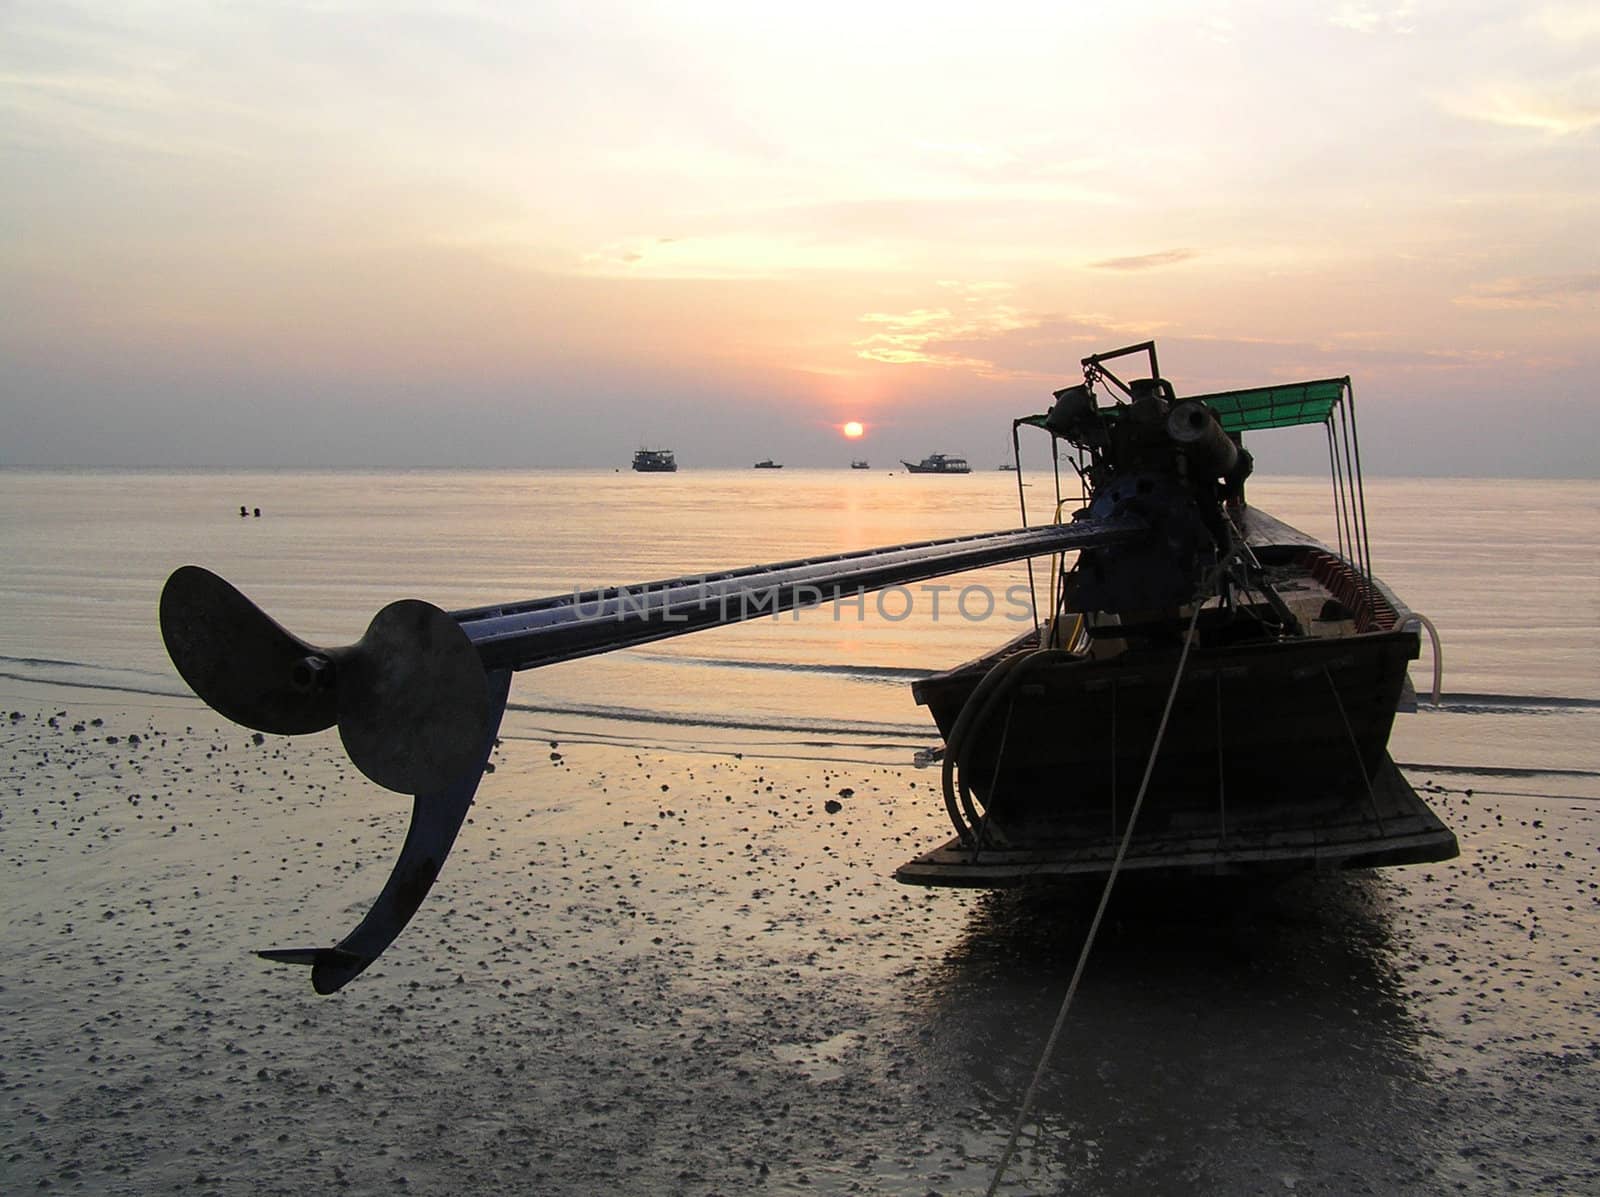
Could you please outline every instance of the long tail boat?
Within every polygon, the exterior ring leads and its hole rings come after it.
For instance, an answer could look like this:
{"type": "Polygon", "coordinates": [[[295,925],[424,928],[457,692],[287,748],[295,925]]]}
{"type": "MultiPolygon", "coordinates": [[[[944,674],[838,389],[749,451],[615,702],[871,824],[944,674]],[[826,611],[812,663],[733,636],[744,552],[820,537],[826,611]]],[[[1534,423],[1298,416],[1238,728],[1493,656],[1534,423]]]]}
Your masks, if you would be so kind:
{"type": "Polygon", "coordinates": [[[1041,626],[981,658],[913,684],[944,736],[943,787],[956,838],[898,869],[897,879],[917,884],[995,886],[1048,878],[1102,875],[1116,856],[1141,787],[1148,793],[1121,867],[1144,874],[1279,872],[1417,863],[1455,857],[1457,841],[1408,784],[1386,752],[1395,713],[1416,700],[1406,669],[1419,654],[1419,618],[1372,573],[1350,379],[1337,378],[1190,397],[1180,402],[1157,372],[1153,342],[1084,359],[1085,382],[1056,392],[1050,412],[1014,423],[1043,430],[1068,449],[1081,486],[1077,520],[1140,518],[1155,535],[1133,545],[1087,548],[1055,575],[1053,610],[1041,626]],[[1245,481],[1254,466],[1244,432],[1318,423],[1327,428],[1338,544],[1331,548],[1245,502],[1245,481]],[[1123,384],[1105,363],[1130,353],[1148,355],[1152,377],[1123,384]],[[1123,401],[1101,406],[1105,389],[1123,401]]]}
{"type": "Polygon", "coordinates": [[[169,654],[188,685],[220,714],[259,731],[294,735],[337,727],[349,757],[373,782],[414,796],[412,824],[387,884],[361,923],[334,947],[263,950],[265,958],[310,966],[316,991],[333,993],[371,964],[416,913],[443,865],[485,771],[514,673],[988,565],[1048,561],[1050,581],[1033,630],[983,658],[922,680],[913,688],[944,734],[944,800],[955,838],[898,869],[899,880],[924,885],[996,886],[1097,876],[1117,867],[1148,873],[1280,872],[1422,862],[1455,856],[1456,841],[1394,768],[1386,746],[1396,708],[1412,697],[1406,665],[1420,654],[1419,622],[1372,574],[1351,388],[1348,377],[1180,399],[1160,374],[1152,341],[1083,359],[1083,382],[1057,391],[1050,410],[1012,423],[1021,501],[1020,434],[1025,427],[1048,434],[1056,464],[1056,509],[1049,523],[1006,530],[652,581],[451,612],[412,598],[387,605],[352,645],[317,647],[283,629],[231,584],[198,565],[176,569],[161,594],[160,625],[169,654]],[[1327,428],[1338,537],[1330,548],[1249,506],[1243,491],[1253,463],[1243,433],[1309,422],[1327,428]],[[1108,362],[1147,355],[1150,377],[1121,381],[1108,362]],[[1073,501],[1062,494],[1062,447],[1080,485],[1073,501]]]}

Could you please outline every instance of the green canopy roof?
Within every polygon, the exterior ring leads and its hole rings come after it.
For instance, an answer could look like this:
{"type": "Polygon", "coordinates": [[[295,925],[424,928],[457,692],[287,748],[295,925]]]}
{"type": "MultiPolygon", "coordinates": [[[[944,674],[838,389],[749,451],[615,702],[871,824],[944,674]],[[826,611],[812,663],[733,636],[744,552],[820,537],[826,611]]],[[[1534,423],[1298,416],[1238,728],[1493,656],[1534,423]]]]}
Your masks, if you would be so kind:
{"type": "Polygon", "coordinates": [[[1209,406],[1216,414],[1224,430],[1234,432],[1326,422],[1334,406],[1340,402],[1349,382],[1348,378],[1338,378],[1209,394],[1189,397],[1209,406]]]}

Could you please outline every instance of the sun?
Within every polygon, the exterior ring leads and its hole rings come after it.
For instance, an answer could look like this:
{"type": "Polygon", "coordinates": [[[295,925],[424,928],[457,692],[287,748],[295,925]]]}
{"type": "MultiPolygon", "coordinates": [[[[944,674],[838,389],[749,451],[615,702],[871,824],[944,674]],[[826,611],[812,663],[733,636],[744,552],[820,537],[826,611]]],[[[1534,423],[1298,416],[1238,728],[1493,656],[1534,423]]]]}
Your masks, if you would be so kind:
{"type": "Polygon", "coordinates": [[[857,439],[864,435],[865,429],[861,422],[852,420],[842,425],[842,432],[845,437],[851,439],[857,439]]]}

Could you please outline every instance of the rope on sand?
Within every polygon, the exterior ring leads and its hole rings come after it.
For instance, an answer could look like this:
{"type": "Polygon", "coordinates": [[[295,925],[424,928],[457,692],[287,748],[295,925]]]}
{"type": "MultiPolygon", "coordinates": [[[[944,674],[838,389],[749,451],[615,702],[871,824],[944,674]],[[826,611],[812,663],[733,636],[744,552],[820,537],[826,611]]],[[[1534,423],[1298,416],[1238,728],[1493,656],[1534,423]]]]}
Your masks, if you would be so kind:
{"type": "Polygon", "coordinates": [[[985,1196],[994,1197],[1014,1154],[1023,1128],[1031,1111],[1040,1083],[1052,1057],[1097,935],[1115,883],[1128,849],[1166,731],[1178,688],[1184,673],[1200,609],[1203,604],[1197,602],[1184,639],[1184,645],[1137,795],[1088,932],[1081,949],[1066,993],[1010,1132],[1008,1140],[985,1196]]]}

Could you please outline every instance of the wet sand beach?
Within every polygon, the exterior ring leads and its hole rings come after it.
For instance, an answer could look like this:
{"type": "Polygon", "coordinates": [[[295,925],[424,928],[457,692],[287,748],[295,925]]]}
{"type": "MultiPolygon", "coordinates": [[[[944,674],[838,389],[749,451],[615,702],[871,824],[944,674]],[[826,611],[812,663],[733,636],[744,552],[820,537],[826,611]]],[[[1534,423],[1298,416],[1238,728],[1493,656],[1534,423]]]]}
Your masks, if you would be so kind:
{"type": "MultiPolygon", "coordinates": [[[[356,923],[385,878],[405,830],[408,802],[359,779],[333,740],[256,737],[191,704],[120,707],[105,694],[39,690],[3,712],[5,780],[0,852],[6,949],[0,979],[6,1043],[0,1087],[0,1190],[111,1193],[527,1192],[956,1194],[984,1191],[1066,985],[1091,906],[1083,899],[908,889],[889,878],[895,865],[948,836],[933,772],[893,765],[659,748],[634,728],[635,743],[506,737],[445,872],[411,927],[375,966],[335,997],[316,998],[303,971],[258,960],[254,948],[330,944],[356,923]]],[[[1462,857],[1444,865],[1307,880],[1268,890],[1216,885],[1123,892],[1113,906],[1004,1193],[1239,1193],[1592,1192],[1600,1187],[1600,807],[1591,796],[1529,797],[1502,779],[1412,776],[1462,841],[1462,857]]]]}

